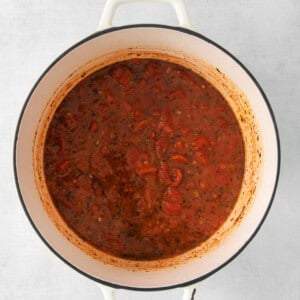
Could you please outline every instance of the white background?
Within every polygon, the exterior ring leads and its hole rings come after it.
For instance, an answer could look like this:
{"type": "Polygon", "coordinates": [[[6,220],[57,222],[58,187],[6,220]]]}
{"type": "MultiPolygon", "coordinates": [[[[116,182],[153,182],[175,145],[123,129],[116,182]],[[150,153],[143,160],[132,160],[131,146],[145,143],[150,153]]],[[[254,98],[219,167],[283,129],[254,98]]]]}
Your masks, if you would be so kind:
{"type": "MultiPolygon", "coordinates": [[[[241,60],[251,71],[263,87],[273,108],[278,124],[281,137],[282,153],[282,165],[279,185],[272,209],[261,230],[242,254],[226,267],[208,279],[198,284],[198,289],[195,299],[300,299],[300,116],[300,0],[186,0],[189,14],[196,30],[222,45],[241,60]]],[[[19,113],[29,91],[43,70],[63,51],[76,42],[95,31],[103,9],[104,0],[56,0],[52,1],[40,0],[0,0],[0,181],[0,299],[103,299],[97,284],[72,270],[51,253],[34,232],[23,211],[15,189],[12,166],[12,153],[13,137],[19,113]]],[[[154,23],[176,24],[176,18],[173,12],[167,5],[146,3],[120,7],[115,18],[115,24],[154,23]]],[[[117,299],[127,300],[132,299],[180,299],[182,291],[178,290],[148,293],[117,290],[117,299]]]]}

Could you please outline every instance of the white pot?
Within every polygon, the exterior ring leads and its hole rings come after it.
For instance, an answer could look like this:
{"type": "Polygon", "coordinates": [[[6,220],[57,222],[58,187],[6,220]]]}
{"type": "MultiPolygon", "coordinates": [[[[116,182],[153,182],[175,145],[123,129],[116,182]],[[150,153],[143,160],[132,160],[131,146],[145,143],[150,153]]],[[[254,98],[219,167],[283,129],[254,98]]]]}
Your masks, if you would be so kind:
{"type": "Polygon", "coordinates": [[[279,139],[273,114],[265,95],[256,80],[237,59],[217,44],[197,33],[184,27],[190,27],[182,0],[161,0],[173,4],[179,19],[181,27],[173,27],[161,25],[133,25],[109,29],[116,6],[126,1],[122,0],[109,0],[106,5],[101,23],[101,30],[81,41],[66,51],[54,61],[40,77],[30,93],[22,110],[16,132],[14,152],[15,177],[19,194],[26,213],[31,223],[38,234],[51,250],[66,263],[81,273],[98,282],[114,287],[143,290],[163,289],[189,285],[207,277],[223,267],[241,252],[257,232],[266,216],[275,193],[279,172],[279,139]],[[177,259],[166,263],[164,268],[145,270],[140,265],[133,273],[134,265],[130,265],[126,268],[92,258],[66,239],[56,227],[45,208],[45,201],[41,201],[41,191],[37,174],[38,163],[35,162],[36,156],[32,153],[37,151],[37,142],[35,135],[44,136],[47,120],[54,108],[50,106],[59,95],[71,87],[71,83],[83,73],[91,72],[92,68],[127,55],[134,55],[129,53],[141,52],[156,57],[166,55],[192,68],[213,83],[223,94],[231,106],[240,122],[246,145],[246,173],[240,197],[231,218],[224,226],[217,237],[218,241],[213,247],[209,243],[207,248],[194,251],[177,259]]]}

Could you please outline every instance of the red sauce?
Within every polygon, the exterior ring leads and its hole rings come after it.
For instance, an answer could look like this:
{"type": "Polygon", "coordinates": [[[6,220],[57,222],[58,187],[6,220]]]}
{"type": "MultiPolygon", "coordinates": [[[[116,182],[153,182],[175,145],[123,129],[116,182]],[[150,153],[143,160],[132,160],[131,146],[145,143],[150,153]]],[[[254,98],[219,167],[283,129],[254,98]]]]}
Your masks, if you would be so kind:
{"type": "Polygon", "coordinates": [[[223,97],[210,83],[184,67],[168,62],[150,59],[133,59],[113,64],[97,71],[78,83],[63,100],[57,109],[48,130],[44,151],[44,169],[48,188],[57,209],[66,222],[80,237],[100,250],[115,256],[135,260],[153,260],[175,256],[196,247],[209,238],[224,222],[231,212],[239,194],[244,172],[244,144],[238,123],[231,109],[223,97]]]}

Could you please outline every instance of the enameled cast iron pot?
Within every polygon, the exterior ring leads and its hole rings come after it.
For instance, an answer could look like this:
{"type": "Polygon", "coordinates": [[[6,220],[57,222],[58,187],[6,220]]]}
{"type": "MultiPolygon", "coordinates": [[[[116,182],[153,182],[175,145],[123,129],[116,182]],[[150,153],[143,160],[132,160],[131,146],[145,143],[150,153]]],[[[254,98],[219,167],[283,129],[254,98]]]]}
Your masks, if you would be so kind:
{"type": "MultiPolygon", "coordinates": [[[[16,132],[14,150],[14,166],[17,188],[25,211],[36,232],[51,250],[66,263],[82,274],[106,286],[103,289],[107,299],[111,299],[113,288],[123,288],[139,290],[159,290],[190,285],[206,278],[224,266],[241,252],[257,232],[266,216],[274,196],[279,174],[279,140],[274,117],[271,108],[263,91],[253,76],[236,58],[214,42],[191,30],[191,26],[182,0],[159,0],[171,4],[175,10],[181,27],[174,27],[162,25],[142,24],[111,28],[112,17],[117,6],[131,0],[107,0],[98,31],[70,48],[61,55],[45,70],[32,89],[21,112],[16,132]],[[67,240],[54,224],[47,208],[50,202],[46,200],[41,188],[42,184],[40,176],[41,161],[36,163],[40,154],[39,147],[42,143],[49,117],[59,102],[55,100],[74,85],[79,79],[91,73],[94,68],[128,57],[134,57],[138,54],[147,57],[166,58],[191,68],[207,79],[217,87],[231,106],[240,124],[244,138],[246,153],[246,170],[240,195],[236,205],[229,219],[216,234],[205,245],[186,254],[163,262],[132,264],[123,261],[112,263],[107,259],[94,259],[75,246],[76,242],[67,240]]],[[[185,298],[188,299],[191,290],[185,289],[185,298]]]]}

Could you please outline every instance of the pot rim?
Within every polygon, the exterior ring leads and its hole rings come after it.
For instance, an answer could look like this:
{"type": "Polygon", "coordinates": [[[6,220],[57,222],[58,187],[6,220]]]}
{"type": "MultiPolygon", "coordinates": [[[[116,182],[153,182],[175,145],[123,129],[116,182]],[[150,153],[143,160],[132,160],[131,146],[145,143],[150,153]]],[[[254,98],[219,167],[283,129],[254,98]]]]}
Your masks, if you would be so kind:
{"type": "Polygon", "coordinates": [[[235,56],[218,44],[201,34],[186,28],[159,24],[134,24],[116,27],[113,27],[100,31],[94,33],[71,46],[61,54],[44,70],[35,83],[29,93],[19,115],[14,138],[13,153],[13,165],[14,177],[18,195],[24,211],[30,223],[37,234],[47,247],[59,258],[70,267],[78,272],[82,275],[101,284],[109,286],[113,288],[122,289],[141,291],[158,291],[188,286],[199,282],[209,277],[224,267],[239,256],[256,235],[264,222],[269,212],[273,202],[278,184],[280,170],[281,156],[279,133],[278,128],[274,114],[266,95],[256,79],[245,66],[242,62],[238,60],[235,56]],[[52,67],[65,56],[74,49],[87,42],[104,34],[125,29],[138,28],[145,28],[149,27],[166,29],[178,31],[187,34],[192,35],[205,41],[219,49],[234,60],[247,74],[256,86],[264,100],[272,120],[276,138],[277,150],[277,165],[276,176],[271,197],[270,198],[268,206],[260,222],[248,240],[246,240],[242,247],[226,261],[222,264],[208,273],[204,275],[183,283],[161,287],[147,288],[134,287],[119,285],[99,279],[83,271],[75,266],[60,254],[48,243],[34,223],[26,207],[20,188],[17,172],[17,168],[16,153],[19,130],[23,117],[26,108],[34,91],[41,81],[52,67]]]}

